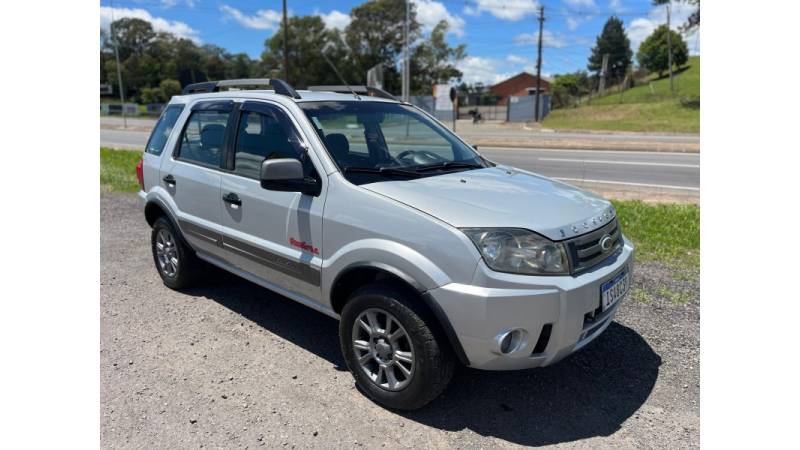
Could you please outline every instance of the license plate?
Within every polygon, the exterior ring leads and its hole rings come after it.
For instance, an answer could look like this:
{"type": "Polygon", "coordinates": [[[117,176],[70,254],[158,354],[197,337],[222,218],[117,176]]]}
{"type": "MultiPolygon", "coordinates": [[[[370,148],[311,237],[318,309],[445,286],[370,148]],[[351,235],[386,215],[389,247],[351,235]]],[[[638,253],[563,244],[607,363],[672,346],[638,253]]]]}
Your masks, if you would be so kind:
{"type": "Polygon", "coordinates": [[[630,279],[628,270],[624,270],[611,279],[601,285],[601,303],[602,311],[606,310],[626,295],[630,287],[630,279]]]}

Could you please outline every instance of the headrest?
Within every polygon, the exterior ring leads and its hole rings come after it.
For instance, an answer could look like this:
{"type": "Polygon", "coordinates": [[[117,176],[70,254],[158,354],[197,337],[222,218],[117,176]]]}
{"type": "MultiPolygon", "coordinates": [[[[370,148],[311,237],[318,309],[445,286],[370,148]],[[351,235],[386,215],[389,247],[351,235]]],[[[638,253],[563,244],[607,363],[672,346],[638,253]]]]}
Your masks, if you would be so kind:
{"type": "Polygon", "coordinates": [[[326,135],[325,139],[332,154],[333,154],[334,158],[339,159],[347,157],[349,154],[349,142],[344,134],[336,133],[333,133],[326,135]]]}

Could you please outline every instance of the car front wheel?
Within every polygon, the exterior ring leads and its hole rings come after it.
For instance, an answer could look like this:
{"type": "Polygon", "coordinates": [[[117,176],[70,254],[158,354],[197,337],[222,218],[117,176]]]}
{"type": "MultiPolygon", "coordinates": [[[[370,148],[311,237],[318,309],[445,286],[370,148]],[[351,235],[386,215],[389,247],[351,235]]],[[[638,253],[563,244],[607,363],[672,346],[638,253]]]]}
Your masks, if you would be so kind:
{"type": "Polygon", "coordinates": [[[344,358],[359,388],[375,401],[390,408],[408,410],[418,409],[437,397],[447,386],[452,376],[455,362],[447,343],[437,338],[432,318],[405,290],[391,285],[372,284],[359,289],[352,295],[342,311],[340,326],[340,343],[344,358]]]}

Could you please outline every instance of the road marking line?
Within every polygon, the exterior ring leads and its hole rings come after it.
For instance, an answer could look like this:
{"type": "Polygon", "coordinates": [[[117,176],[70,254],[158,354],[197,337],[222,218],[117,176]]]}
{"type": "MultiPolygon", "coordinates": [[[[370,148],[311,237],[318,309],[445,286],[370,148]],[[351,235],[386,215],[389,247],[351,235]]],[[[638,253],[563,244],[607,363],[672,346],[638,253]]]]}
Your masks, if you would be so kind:
{"type": "Polygon", "coordinates": [[[479,146],[479,152],[484,150],[517,151],[542,152],[554,153],[558,152],[573,153],[588,153],[596,155],[601,154],[639,155],[677,156],[683,156],[687,157],[694,156],[699,158],[699,152],[679,152],[657,151],[623,150],[616,150],[598,149],[594,150],[578,149],[546,148],[548,147],[509,147],[479,146]]]}
{"type": "Polygon", "coordinates": [[[700,168],[700,165],[690,164],[664,163],[636,162],[604,160],[571,159],[565,158],[545,158],[539,157],[538,160],[543,161],[573,162],[584,163],[607,164],[628,165],[651,166],[673,167],[694,168],[700,168]]]}
{"type": "Polygon", "coordinates": [[[664,185],[650,184],[626,182],[599,180],[585,179],[574,178],[556,177],[551,177],[551,178],[561,181],[585,182],[589,183],[612,184],[629,186],[659,188],[683,190],[700,191],[700,188],[678,186],[664,185]]]}

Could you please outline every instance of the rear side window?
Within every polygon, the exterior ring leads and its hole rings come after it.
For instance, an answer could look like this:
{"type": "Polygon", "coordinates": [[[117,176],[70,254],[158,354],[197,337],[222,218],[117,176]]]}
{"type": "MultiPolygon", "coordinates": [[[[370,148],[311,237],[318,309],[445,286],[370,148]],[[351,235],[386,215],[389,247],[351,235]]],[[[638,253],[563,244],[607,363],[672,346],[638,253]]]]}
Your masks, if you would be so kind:
{"type": "Polygon", "coordinates": [[[199,110],[193,111],[184,129],[179,148],[178,159],[216,168],[220,166],[224,145],[227,124],[230,113],[229,111],[199,110]]]}
{"type": "Polygon", "coordinates": [[[160,155],[184,107],[181,103],[167,106],[158,121],[150,137],[146,146],[146,152],[156,155],[160,155]]]}

